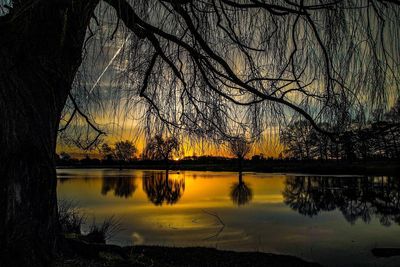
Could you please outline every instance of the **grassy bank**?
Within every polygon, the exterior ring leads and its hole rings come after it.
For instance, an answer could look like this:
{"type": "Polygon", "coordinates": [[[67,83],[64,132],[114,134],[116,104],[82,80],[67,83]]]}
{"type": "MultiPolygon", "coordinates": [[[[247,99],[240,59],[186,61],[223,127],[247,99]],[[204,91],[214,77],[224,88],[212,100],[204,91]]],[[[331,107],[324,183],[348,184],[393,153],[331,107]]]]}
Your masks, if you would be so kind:
{"type": "Polygon", "coordinates": [[[207,267],[258,266],[297,266],[302,267],[321,266],[317,264],[308,262],[296,257],[266,253],[252,252],[238,252],[217,250],[212,248],[196,247],[179,248],[175,247],[147,246],[131,246],[123,247],[107,244],[106,241],[117,232],[121,230],[120,221],[113,216],[107,218],[101,223],[97,224],[93,221],[89,226],[89,232],[82,233],[82,226],[86,220],[86,215],[80,211],[76,202],[66,201],[60,201],[58,206],[59,214],[59,221],[61,232],[58,239],[58,256],[55,263],[55,267],[122,267],[126,266],[173,267],[188,266],[199,267],[207,267]]]}
{"type": "Polygon", "coordinates": [[[79,246],[80,252],[73,255],[61,257],[57,260],[56,267],[125,267],[129,266],[168,267],[233,267],[237,266],[246,267],[256,267],[260,266],[267,267],[290,267],[294,266],[299,267],[316,267],[321,265],[303,260],[299,258],[291,256],[256,252],[241,252],[223,251],[210,248],[197,247],[179,248],[155,246],[138,246],[124,247],[110,246],[104,245],[101,249],[97,248],[97,255],[90,253],[90,257],[82,254],[83,249],[79,246]]]}

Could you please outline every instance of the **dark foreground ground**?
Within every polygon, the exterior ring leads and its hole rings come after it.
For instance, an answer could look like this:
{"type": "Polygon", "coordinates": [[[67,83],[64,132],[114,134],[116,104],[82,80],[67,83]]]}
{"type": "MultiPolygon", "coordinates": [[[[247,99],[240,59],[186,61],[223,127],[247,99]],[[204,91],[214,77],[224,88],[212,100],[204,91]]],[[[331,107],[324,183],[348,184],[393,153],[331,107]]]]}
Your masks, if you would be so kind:
{"type": "Polygon", "coordinates": [[[193,247],[189,248],[176,248],[153,246],[137,246],[120,248],[116,246],[112,246],[99,252],[97,255],[85,256],[64,257],[58,260],[56,267],[98,267],[102,266],[107,267],[119,267],[136,266],[141,267],[145,266],[152,267],[230,267],[241,266],[256,267],[260,266],[267,267],[271,266],[276,267],[316,267],[321,265],[305,261],[296,257],[291,256],[254,252],[240,252],[222,251],[210,248],[193,247]]]}

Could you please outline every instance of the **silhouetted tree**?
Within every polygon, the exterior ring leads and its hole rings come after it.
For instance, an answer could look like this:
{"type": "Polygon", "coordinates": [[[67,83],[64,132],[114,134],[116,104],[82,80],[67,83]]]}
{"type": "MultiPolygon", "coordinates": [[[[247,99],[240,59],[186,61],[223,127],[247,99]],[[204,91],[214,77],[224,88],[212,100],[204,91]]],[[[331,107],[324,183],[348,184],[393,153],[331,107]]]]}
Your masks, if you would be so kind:
{"type": "Polygon", "coordinates": [[[287,128],[282,129],[280,136],[280,140],[285,147],[285,154],[290,157],[302,159],[308,159],[312,158],[311,151],[312,150],[313,136],[314,130],[310,124],[306,121],[296,121],[290,124],[287,128]]]}
{"type": "Polygon", "coordinates": [[[242,171],[242,167],[243,161],[245,158],[249,153],[251,149],[250,142],[246,140],[246,138],[242,136],[238,136],[240,137],[233,137],[228,139],[228,148],[230,153],[237,158],[238,162],[238,166],[239,170],[237,171],[242,171]]]}
{"type": "Polygon", "coordinates": [[[252,161],[261,161],[265,160],[265,157],[263,153],[255,155],[254,154],[251,158],[252,161]]]}
{"type": "Polygon", "coordinates": [[[125,140],[127,141],[120,141],[115,143],[115,147],[114,152],[116,159],[122,161],[128,161],[133,159],[137,150],[133,143],[131,141],[125,140]]]}
{"type": "Polygon", "coordinates": [[[143,158],[151,160],[161,160],[165,161],[166,167],[168,170],[169,166],[168,161],[176,154],[180,153],[180,145],[178,139],[175,137],[169,137],[164,139],[161,135],[156,135],[147,143],[143,153],[143,158]]]}
{"type": "Polygon", "coordinates": [[[130,141],[126,140],[127,141],[119,141],[115,143],[114,148],[110,147],[107,143],[102,144],[100,150],[101,153],[106,160],[115,160],[119,161],[120,165],[120,168],[122,168],[122,163],[125,162],[132,160],[137,152],[137,149],[134,144],[130,141]]]}
{"type": "MultiPolygon", "coordinates": [[[[214,138],[237,122],[244,123],[240,115],[251,114],[245,119],[257,128],[264,127],[278,115],[287,115],[289,111],[299,113],[322,133],[327,131],[318,127],[316,120],[333,120],[345,126],[349,123],[348,115],[360,110],[357,94],[362,94],[363,105],[385,103],[386,91],[398,87],[399,73],[398,54],[399,10],[398,1],[370,1],[365,6],[354,0],[334,1],[328,3],[296,1],[252,1],[248,2],[225,0],[210,1],[168,0],[104,0],[0,0],[0,162],[0,215],[0,250],[3,261],[18,266],[49,266],[56,247],[57,221],[55,150],[58,130],[65,130],[77,116],[95,132],[91,141],[81,142],[85,134],[78,134],[75,144],[85,149],[97,144],[104,133],[92,120],[86,103],[92,99],[91,88],[99,85],[87,78],[94,66],[82,58],[95,53],[94,59],[106,49],[122,43],[127,48],[118,70],[126,72],[121,77],[121,94],[112,94],[130,100],[135,96],[142,96],[141,105],[149,116],[159,122],[200,135],[214,138]],[[113,40],[114,45],[103,45],[102,40],[113,40]],[[70,117],[61,113],[65,107],[70,117]]],[[[95,82],[102,77],[92,77],[95,82]]]]}
{"type": "Polygon", "coordinates": [[[107,160],[111,161],[111,160],[115,159],[114,151],[113,150],[107,143],[103,143],[100,148],[100,152],[104,159],[107,160]]]}
{"type": "MultiPolygon", "coordinates": [[[[318,132],[306,121],[296,121],[281,130],[280,135],[280,139],[285,148],[285,153],[288,157],[300,159],[341,159],[351,161],[355,159],[386,158],[400,158],[399,150],[400,124],[393,121],[387,121],[371,122],[365,126],[354,124],[352,129],[347,130],[337,135],[337,140],[332,140],[327,136],[318,132]]],[[[329,129],[334,127],[326,124],[320,124],[321,128],[329,129]]]]}

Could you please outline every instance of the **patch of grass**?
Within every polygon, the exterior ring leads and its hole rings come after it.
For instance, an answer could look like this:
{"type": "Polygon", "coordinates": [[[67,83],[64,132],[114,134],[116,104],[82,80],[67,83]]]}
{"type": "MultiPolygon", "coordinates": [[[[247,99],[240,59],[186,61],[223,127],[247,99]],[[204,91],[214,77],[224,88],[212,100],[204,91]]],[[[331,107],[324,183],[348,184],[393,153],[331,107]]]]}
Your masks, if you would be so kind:
{"type": "Polygon", "coordinates": [[[119,232],[122,230],[121,225],[120,219],[117,218],[113,215],[104,220],[101,224],[96,224],[95,218],[89,228],[89,233],[84,236],[84,240],[88,242],[95,243],[101,243],[105,244],[108,240],[114,236],[119,232]]]}
{"type": "Polygon", "coordinates": [[[115,235],[122,230],[120,220],[113,215],[106,218],[102,223],[98,224],[97,225],[96,220],[94,217],[87,234],[82,233],[82,226],[86,224],[86,217],[79,208],[79,203],[74,201],[68,200],[61,200],[58,202],[59,224],[60,222],[61,232],[65,235],[73,235],[84,241],[91,243],[100,243],[104,244],[111,238],[115,235]]]}
{"type": "Polygon", "coordinates": [[[82,226],[86,221],[86,217],[81,213],[78,207],[78,203],[74,201],[66,200],[60,200],[58,203],[58,207],[59,221],[62,233],[67,234],[81,234],[81,230],[82,226]]]}

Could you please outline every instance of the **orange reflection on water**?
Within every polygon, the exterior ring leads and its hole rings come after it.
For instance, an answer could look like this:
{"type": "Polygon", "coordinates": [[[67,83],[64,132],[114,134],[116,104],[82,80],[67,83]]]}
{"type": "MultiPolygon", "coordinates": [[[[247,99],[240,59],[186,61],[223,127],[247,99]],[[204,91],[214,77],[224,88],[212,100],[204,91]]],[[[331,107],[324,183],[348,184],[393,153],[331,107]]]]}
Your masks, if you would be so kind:
{"type": "Polygon", "coordinates": [[[393,177],[339,177],[293,176],[273,174],[246,173],[240,174],[232,172],[197,172],[187,171],[166,173],[162,171],[93,169],[87,170],[59,169],[58,174],[59,178],[58,189],[58,199],[72,199],[77,201],[90,222],[93,216],[99,222],[111,215],[120,218],[123,230],[114,237],[110,242],[122,245],[143,244],[177,246],[205,246],[244,251],[252,251],[257,250],[295,255],[328,265],[333,262],[340,264],[352,262],[361,266],[372,264],[391,266],[399,266],[392,262],[373,258],[367,249],[374,246],[400,247],[400,227],[396,223],[400,215],[400,207],[395,199],[400,199],[400,180],[393,177]],[[392,227],[382,226],[391,223],[392,227]],[[363,206],[368,210],[360,210],[363,206]]]}

